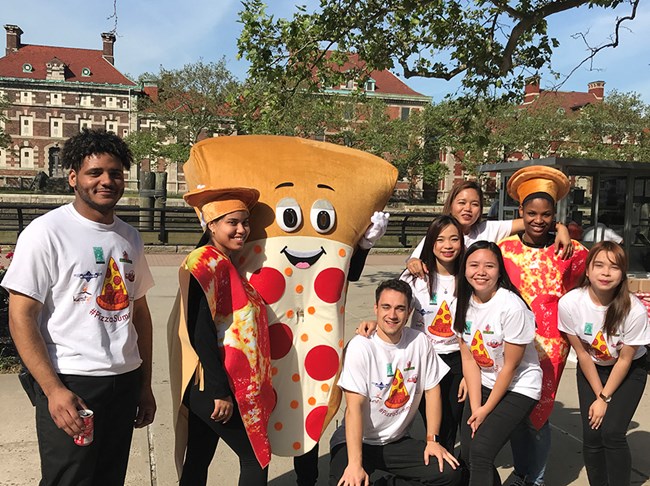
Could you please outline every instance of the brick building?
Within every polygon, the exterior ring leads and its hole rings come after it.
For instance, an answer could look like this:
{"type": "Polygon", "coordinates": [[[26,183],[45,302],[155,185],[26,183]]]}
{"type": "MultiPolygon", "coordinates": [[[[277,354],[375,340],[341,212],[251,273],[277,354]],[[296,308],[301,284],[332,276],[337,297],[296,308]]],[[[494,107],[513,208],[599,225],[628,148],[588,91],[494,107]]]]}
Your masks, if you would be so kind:
{"type": "MultiPolygon", "coordinates": [[[[45,172],[49,177],[66,176],[61,169],[59,154],[63,142],[83,128],[103,128],[124,137],[137,128],[137,99],[143,94],[137,86],[114,67],[114,50],[115,34],[101,33],[102,49],[86,49],[23,44],[22,39],[23,31],[17,25],[5,25],[6,37],[6,53],[0,60],[0,92],[9,102],[4,129],[12,138],[11,146],[0,150],[0,186],[27,187],[38,173],[45,172]]],[[[134,165],[126,181],[133,187],[137,178],[137,169],[134,165]]]]}

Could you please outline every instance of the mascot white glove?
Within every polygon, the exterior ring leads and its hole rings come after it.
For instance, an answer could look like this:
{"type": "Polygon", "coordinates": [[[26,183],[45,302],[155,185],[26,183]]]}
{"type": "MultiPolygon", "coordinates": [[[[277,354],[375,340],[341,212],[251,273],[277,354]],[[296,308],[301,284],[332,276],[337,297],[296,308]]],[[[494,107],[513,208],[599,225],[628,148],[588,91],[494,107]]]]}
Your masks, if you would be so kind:
{"type": "Polygon", "coordinates": [[[364,235],[361,239],[358,244],[359,247],[365,250],[372,248],[377,241],[384,235],[387,229],[390,215],[391,214],[379,211],[376,211],[371,218],[371,223],[364,235]]]}

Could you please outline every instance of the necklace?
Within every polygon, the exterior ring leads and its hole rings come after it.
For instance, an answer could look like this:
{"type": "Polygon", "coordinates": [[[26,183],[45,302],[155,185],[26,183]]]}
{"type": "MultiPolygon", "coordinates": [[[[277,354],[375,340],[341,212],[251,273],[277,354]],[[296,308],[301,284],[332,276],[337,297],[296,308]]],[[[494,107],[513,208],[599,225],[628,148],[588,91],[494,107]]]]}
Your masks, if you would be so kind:
{"type": "MultiPolygon", "coordinates": [[[[430,305],[436,305],[438,304],[437,300],[437,296],[438,296],[437,292],[434,292],[430,300],[430,305]]],[[[449,291],[448,287],[445,286],[440,283],[437,284],[444,289],[443,290],[444,295],[448,295],[448,291],[449,291]]]]}

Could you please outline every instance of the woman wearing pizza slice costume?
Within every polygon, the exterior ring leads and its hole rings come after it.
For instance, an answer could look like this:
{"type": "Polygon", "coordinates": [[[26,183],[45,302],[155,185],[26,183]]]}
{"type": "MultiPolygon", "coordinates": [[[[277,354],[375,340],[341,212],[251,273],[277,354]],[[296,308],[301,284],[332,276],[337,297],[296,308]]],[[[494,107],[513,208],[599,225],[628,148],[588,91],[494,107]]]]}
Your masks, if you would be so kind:
{"type": "MultiPolygon", "coordinates": [[[[459,222],[462,228],[466,247],[477,241],[482,240],[497,242],[504,238],[518,233],[524,230],[523,220],[481,221],[483,210],[483,192],[479,184],[474,181],[460,181],[453,186],[445,202],[443,209],[443,214],[451,215],[459,222]]],[[[407,268],[410,273],[422,278],[429,270],[420,258],[424,243],[423,238],[412,253],[407,263],[407,268]]],[[[568,230],[564,225],[557,223],[556,228],[557,234],[555,240],[555,246],[558,253],[562,250],[562,258],[569,258],[572,250],[571,240],[568,230]]]]}
{"type": "Polygon", "coordinates": [[[508,277],[499,248],[494,242],[478,241],[468,248],[462,262],[458,277],[457,304],[454,328],[459,336],[463,370],[468,392],[461,427],[461,457],[470,470],[470,486],[502,485],[493,461],[520,422],[526,419],[541,395],[542,372],[534,345],[535,327],[534,316],[508,277]]]}
{"type": "Polygon", "coordinates": [[[517,428],[511,439],[516,485],[527,485],[542,486],[547,462],[551,446],[551,432],[548,420],[552,411],[559,382],[569,352],[569,344],[557,329],[557,310],[559,298],[580,284],[584,273],[587,251],[579,242],[571,240],[573,250],[570,258],[564,260],[558,256],[554,244],[554,237],[549,233],[553,224],[556,202],[568,195],[570,184],[567,176],[554,168],[536,165],[523,168],[514,173],[508,182],[507,191],[513,199],[520,202],[519,213],[524,223],[524,232],[502,240],[498,244],[502,252],[507,274],[535,315],[536,325],[535,343],[543,373],[542,396],[528,419],[517,428]]]}
{"type": "Polygon", "coordinates": [[[176,460],[181,472],[179,485],[205,485],[209,466],[220,438],[224,440],[239,457],[240,467],[239,485],[266,485],[271,451],[267,433],[268,420],[275,402],[271,379],[271,365],[267,313],[261,297],[237,271],[231,261],[232,254],[242,248],[250,232],[249,214],[259,197],[258,190],[245,188],[213,188],[202,186],[185,194],[184,199],[196,209],[205,227],[205,233],[198,247],[188,255],[179,270],[180,296],[170,318],[169,335],[171,380],[176,438],[176,460]]]}
{"type": "Polygon", "coordinates": [[[627,430],[645,389],[647,374],[644,365],[647,345],[650,341],[647,311],[641,302],[628,291],[627,258],[620,245],[610,241],[604,241],[592,246],[587,259],[587,270],[582,286],[566,294],[559,301],[559,329],[565,333],[578,358],[577,385],[582,421],[583,455],[590,486],[629,486],[631,478],[631,453],[626,437],[627,430]]]}

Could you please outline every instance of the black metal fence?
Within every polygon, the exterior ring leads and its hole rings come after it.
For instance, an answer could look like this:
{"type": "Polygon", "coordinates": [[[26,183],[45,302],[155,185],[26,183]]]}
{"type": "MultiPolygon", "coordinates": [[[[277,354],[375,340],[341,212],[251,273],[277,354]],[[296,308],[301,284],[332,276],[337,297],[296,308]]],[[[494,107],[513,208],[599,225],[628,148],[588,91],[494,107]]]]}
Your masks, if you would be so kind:
{"type": "MultiPolygon", "coordinates": [[[[136,206],[118,206],[115,211],[120,218],[140,231],[146,245],[195,245],[202,232],[193,208],[185,207],[143,208],[136,206]]],[[[391,212],[388,230],[377,246],[384,247],[412,247],[425,235],[430,222],[438,215],[435,213],[391,212]]],[[[36,218],[59,206],[55,204],[38,204],[0,203],[0,245],[14,245],[19,234],[28,224],[36,218]]]]}

